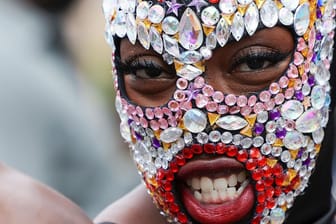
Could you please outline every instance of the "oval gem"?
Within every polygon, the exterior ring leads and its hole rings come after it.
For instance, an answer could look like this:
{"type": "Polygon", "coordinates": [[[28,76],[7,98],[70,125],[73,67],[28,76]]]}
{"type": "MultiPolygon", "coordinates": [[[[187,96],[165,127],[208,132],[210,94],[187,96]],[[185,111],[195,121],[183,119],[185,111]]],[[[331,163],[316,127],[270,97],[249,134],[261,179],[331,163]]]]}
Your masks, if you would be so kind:
{"type": "Polygon", "coordinates": [[[227,14],[231,14],[235,12],[237,8],[237,4],[236,0],[221,0],[219,4],[219,7],[222,12],[222,13],[227,14]]]}
{"type": "Polygon", "coordinates": [[[300,148],[304,145],[305,139],[304,135],[301,133],[297,131],[291,131],[293,132],[288,132],[283,140],[284,146],[289,149],[294,150],[296,150],[300,148]]]}
{"type": "Polygon", "coordinates": [[[305,3],[303,4],[297,8],[297,9],[294,16],[294,28],[297,35],[302,36],[307,30],[309,26],[310,18],[310,7],[309,3],[305,3]]]}
{"type": "Polygon", "coordinates": [[[171,127],[163,131],[160,135],[160,140],[166,143],[172,143],[176,141],[182,136],[183,132],[183,130],[179,128],[173,127],[171,127]]]}
{"type": "Polygon", "coordinates": [[[242,16],[238,11],[234,16],[231,29],[231,32],[233,36],[236,40],[237,41],[239,41],[242,37],[244,33],[244,20],[242,16]]]}
{"type": "Polygon", "coordinates": [[[160,5],[155,5],[153,6],[149,9],[148,16],[149,21],[153,22],[151,23],[156,23],[156,24],[161,22],[163,19],[165,15],[165,12],[164,8],[160,5]]]}
{"type": "Polygon", "coordinates": [[[301,102],[296,100],[291,100],[283,104],[282,108],[281,106],[281,111],[283,118],[291,120],[294,120],[301,116],[303,114],[304,108],[301,102]]]}
{"type": "Polygon", "coordinates": [[[278,9],[274,1],[268,0],[266,0],[263,5],[260,11],[260,14],[261,20],[266,27],[273,27],[277,24],[278,20],[278,9]]]}
{"type": "Polygon", "coordinates": [[[216,34],[219,45],[222,47],[226,44],[230,36],[230,32],[229,25],[224,18],[221,18],[216,28],[216,34]]]}
{"type": "Polygon", "coordinates": [[[325,90],[322,86],[318,85],[313,88],[311,95],[311,102],[313,107],[318,110],[323,108],[323,107],[325,104],[327,96],[327,94],[325,90]]]}
{"type": "Polygon", "coordinates": [[[244,119],[238,116],[232,115],[227,115],[229,116],[225,116],[219,119],[216,123],[218,126],[226,130],[234,131],[236,130],[240,130],[248,125],[248,122],[244,119]]]}
{"type": "Polygon", "coordinates": [[[307,111],[296,121],[296,129],[301,132],[304,133],[311,133],[321,128],[321,124],[322,118],[321,114],[318,110],[312,109],[307,111]]]}
{"type": "Polygon", "coordinates": [[[251,3],[246,11],[244,19],[245,23],[246,30],[251,37],[255,32],[257,29],[259,22],[259,12],[257,7],[255,3],[251,3]]]}
{"type": "Polygon", "coordinates": [[[207,116],[201,110],[195,109],[191,109],[186,112],[183,118],[184,124],[187,130],[193,133],[197,133],[201,132],[206,128],[207,122],[207,116]]]}

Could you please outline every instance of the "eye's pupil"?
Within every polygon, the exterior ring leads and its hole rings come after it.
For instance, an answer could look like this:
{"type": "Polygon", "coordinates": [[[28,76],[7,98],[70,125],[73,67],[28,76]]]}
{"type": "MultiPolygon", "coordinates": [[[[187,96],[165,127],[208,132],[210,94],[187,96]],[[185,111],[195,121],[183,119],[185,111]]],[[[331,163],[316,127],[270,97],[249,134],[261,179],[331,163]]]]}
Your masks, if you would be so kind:
{"type": "Polygon", "coordinates": [[[251,69],[254,69],[255,70],[263,68],[263,67],[265,63],[265,61],[260,59],[254,58],[256,59],[252,59],[246,62],[248,67],[251,69]]]}
{"type": "Polygon", "coordinates": [[[151,69],[145,69],[145,72],[148,76],[153,77],[158,77],[161,73],[161,71],[157,69],[153,68],[149,68],[151,69]]]}

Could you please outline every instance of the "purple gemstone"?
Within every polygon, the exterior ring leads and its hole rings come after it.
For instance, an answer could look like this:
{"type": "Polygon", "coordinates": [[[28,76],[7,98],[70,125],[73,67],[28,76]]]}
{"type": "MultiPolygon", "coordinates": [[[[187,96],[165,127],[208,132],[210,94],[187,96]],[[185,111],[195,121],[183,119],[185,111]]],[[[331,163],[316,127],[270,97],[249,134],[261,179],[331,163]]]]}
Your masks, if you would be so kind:
{"type": "Polygon", "coordinates": [[[143,139],[142,135],[139,133],[135,132],[136,139],[142,141],[143,139]]]}
{"type": "Polygon", "coordinates": [[[277,138],[283,139],[286,135],[287,131],[283,128],[280,128],[276,130],[276,134],[277,138]]]}
{"type": "Polygon", "coordinates": [[[277,109],[273,109],[275,110],[270,111],[269,115],[271,120],[275,120],[279,119],[281,115],[279,111],[277,109]]]}
{"type": "Polygon", "coordinates": [[[322,13],[319,7],[316,11],[316,15],[318,19],[319,17],[319,19],[322,18],[322,13]]]}
{"type": "Polygon", "coordinates": [[[303,154],[304,150],[302,147],[299,151],[297,156],[299,157],[297,158],[301,158],[303,154]]]}
{"type": "Polygon", "coordinates": [[[161,147],[160,141],[156,138],[153,138],[152,141],[154,147],[157,148],[161,147]]]}
{"type": "Polygon", "coordinates": [[[254,127],[254,130],[255,134],[260,135],[264,132],[264,125],[259,123],[256,123],[254,127]]]}
{"type": "Polygon", "coordinates": [[[302,92],[303,91],[297,91],[295,95],[297,100],[301,101],[304,100],[304,96],[302,92]]]}
{"type": "Polygon", "coordinates": [[[314,86],[315,84],[315,78],[312,76],[311,75],[308,79],[308,83],[310,86],[314,86]]]}
{"type": "Polygon", "coordinates": [[[309,166],[311,161],[311,159],[309,157],[307,160],[303,162],[304,165],[309,166]]]}
{"type": "Polygon", "coordinates": [[[316,39],[318,40],[322,40],[323,36],[319,31],[316,35],[316,39]]]}
{"type": "Polygon", "coordinates": [[[314,52],[312,59],[313,62],[316,62],[317,56],[316,52],[315,54],[314,52]]]}

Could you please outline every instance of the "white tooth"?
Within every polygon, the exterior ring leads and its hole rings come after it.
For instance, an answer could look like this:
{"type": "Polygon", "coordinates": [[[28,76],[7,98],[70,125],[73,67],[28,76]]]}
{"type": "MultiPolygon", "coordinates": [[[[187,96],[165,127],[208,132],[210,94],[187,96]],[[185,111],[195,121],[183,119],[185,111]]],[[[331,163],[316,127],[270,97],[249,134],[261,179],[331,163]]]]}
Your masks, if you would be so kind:
{"type": "Polygon", "coordinates": [[[203,193],[202,191],[202,201],[205,203],[211,203],[212,197],[210,192],[205,192],[203,193]]]}
{"type": "Polygon", "coordinates": [[[225,190],[219,190],[219,197],[221,201],[225,201],[227,198],[227,191],[225,190]]]}
{"type": "Polygon", "coordinates": [[[234,187],[229,187],[227,190],[227,196],[232,199],[235,198],[236,194],[236,188],[234,187]]]}
{"type": "Polygon", "coordinates": [[[219,199],[219,194],[216,190],[212,190],[211,193],[212,202],[214,203],[218,203],[219,199]]]}
{"type": "Polygon", "coordinates": [[[187,184],[189,187],[192,186],[192,180],[191,179],[187,179],[187,184]]]}
{"type": "Polygon", "coordinates": [[[215,179],[214,182],[214,188],[217,190],[224,190],[226,189],[228,184],[226,179],[224,178],[217,178],[219,179],[215,179]]]}
{"type": "Polygon", "coordinates": [[[192,188],[196,190],[200,190],[201,189],[200,180],[200,179],[195,177],[193,178],[192,179],[191,184],[192,188]]]}
{"type": "Polygon", "coordinates": [[[202,177],[201,180],[201,187],[202,193],[205,192],[211,192],[209,191],[213,190],[213,183],[211,179],[207,177],[202,177]]]}
{"type": "Polygon", "coordinates": [[[244,182],[244,181],[246,178],[246,174],[243,170],[240,174],[239,172],[237,179],[238,177],[238,182],[240,183],[244,182]]]}
{"type": "Polygon", "coordinates": [[[229,187],[232,187],[237,185],[237,176],[233,174],[234,175],[231,175],[228,179],[228,183],[229,187]]]}
{"type": "Polygon", "coordinates": [[[248,179],[247,181],[246,179],[241,185],[239,188],[237,192],[239,196],[241,193],[242,193],[249,183],[248,179]]]}
{"type": "Polygon", "coordinates": [[[195,191],[194,193],[194,197],[197,199],[195,200],[202,201],[202,195],[199,191],[195,191]]]}

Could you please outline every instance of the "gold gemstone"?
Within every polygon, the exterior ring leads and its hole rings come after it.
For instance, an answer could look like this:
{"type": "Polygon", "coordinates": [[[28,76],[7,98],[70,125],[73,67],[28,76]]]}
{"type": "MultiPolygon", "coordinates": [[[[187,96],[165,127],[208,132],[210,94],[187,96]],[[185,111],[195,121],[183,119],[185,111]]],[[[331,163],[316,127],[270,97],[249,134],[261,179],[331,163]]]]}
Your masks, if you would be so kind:
{"type": "Polygon", "coordinates": [[[203,24],[202,27],[203,25],[203,30],[206,36],[208,36],[214,31],[215,27],[213,26],[211,26],[203,24]]]}
{"type": "Polygon", "coordinates": [[[246,121],[250,124],[249,125],[253,127],[255,124],[257,117],[257,115],[255,114],[251,114],[253,115],[245,116],[246,121]]]}
{"type": "Polygon", "coordinates": [[[211,126],[213,126],[220,117],[220,115],[218,114],[212,113],[208,113],[208,118],[211,126]]]}
{"type": "Polygon", "coordinates": [[[282,147],[284,145],[282,140],[278,138],[277,138],[274,144],[272,145],[275,147],[282,147]]]}
{"type": "Polygon", "coordinates": [[[275,164],[276,165],[278,161],[279,160],[273,159],[268,158],[267,161],[267,165],[271,167],[272,168],[274,168],[275,164]]]}
{"type": "Polygon", "coordinates": [[[250,126],[245,127],[242,131],[241,129],[240,133],[241,134],[248,137],[253,137],[252,127],[250,126]]]}
{"type": "Polygon", "coordinates": [[[291,154],[291,158],[294,159],[296,159],[298,154],[299,150],[289,150],[290,154],[291,154]]]}

